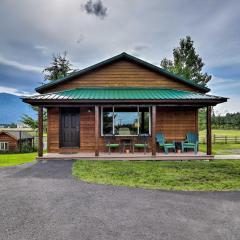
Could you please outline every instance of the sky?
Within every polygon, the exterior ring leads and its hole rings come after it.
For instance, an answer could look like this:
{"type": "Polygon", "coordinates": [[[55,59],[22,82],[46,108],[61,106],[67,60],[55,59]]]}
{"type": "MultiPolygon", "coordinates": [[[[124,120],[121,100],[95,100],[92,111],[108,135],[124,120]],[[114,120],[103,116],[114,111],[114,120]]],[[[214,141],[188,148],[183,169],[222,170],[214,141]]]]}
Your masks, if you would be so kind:
{"type": "Polygon", "coordinates": [[[240,8],[240,1],[206,0],[199,1],[187,0],[156,0],[152,1],[142,0],[45,0],[38,1],[28,0],[21,1],[17,0],[1,0],[0,5],[0,92],[12,93],[18,95],[28,95],[34,93],[34,88],[42,84],[44,80],[42,70],[51,63],[52,55],[66,51],[70,60],[73,64],[74,68],[81,69],[118,54],[122,52],[126,52],[158,66],[164,57],[171,59],[173,48],[178,46],[179,39],[189,35],[193,39],[196,50],[202,58],[205,64],[203,71],[213,76],[208,86],[213,90],[209,93],[229,98],[228,102],[215,107],[216,114],[224,114],[230,112],[240,112],[240,8]]]}

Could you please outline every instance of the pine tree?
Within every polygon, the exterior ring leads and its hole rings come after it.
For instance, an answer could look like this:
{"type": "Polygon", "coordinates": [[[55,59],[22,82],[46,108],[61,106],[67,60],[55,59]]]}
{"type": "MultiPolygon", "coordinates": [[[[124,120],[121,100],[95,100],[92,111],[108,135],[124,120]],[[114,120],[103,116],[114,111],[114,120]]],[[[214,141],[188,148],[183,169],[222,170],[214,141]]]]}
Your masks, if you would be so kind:
{"type": "Polygon", "coordinates": [[[202,69],[204,65],[204,64],[201,57],[197,54],[195,49],[193,45],[194,43],[190,36],[186,36],[185,40],[180,38],[179,47],[173,49],[173,61],[165,58],[162,60],[160,65],[165,69],[175,74],[199,84],[204,85],[205,85],[210,81],[212,76],[207,74],[208,73],[202,73],[202,69]]]}
{"type": "Polygon", "coordinates": [[[51,81],[56,80],[60,78],[64,77],[77,70],[74,70],[73,72],[72,65],[68,59],[67,58],[67,53],[65,52],[64,51],[63,55],[59,54],[55,55],[54,53],[53,58],[53,60],[50,66],[45,68],[43,71],[44,77],[45,80],[49,80],[51,81]]]}

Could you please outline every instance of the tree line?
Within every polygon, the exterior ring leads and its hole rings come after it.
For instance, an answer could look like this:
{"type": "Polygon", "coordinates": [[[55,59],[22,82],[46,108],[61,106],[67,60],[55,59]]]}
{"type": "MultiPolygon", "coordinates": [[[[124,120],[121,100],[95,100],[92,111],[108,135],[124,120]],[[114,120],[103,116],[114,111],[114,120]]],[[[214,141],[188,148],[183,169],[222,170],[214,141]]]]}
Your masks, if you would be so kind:
{"type": "MultiPolygon", "coordinates": [[[[228,113],[224,115],[216,115],[213,110],[212,117],[212,128],[215,129],[240,129],[240,112],[234,113],[228,113]]],[[[202,130],[206,129],[206,109],[203,109],[199,110],[199,129],[202,130]]]]}

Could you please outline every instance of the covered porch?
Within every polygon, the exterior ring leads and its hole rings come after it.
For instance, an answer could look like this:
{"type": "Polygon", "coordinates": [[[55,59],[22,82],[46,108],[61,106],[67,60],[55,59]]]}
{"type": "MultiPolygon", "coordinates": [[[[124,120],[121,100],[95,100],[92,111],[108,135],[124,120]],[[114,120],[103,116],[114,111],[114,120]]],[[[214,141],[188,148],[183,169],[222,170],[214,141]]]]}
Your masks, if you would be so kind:
{"type": "MultiPolygon", "coordinates": [[[[59,148],[58,152],[53,152],[51,145],[51,137],[48,135],[48,153],[43,154],[43,106],[39,106],[39,128],[38,159],[47,160],[63,159],[66,160],[72,159],[115,160],[190,160],[211,159],[213,158],[212,151],[211,120],[211,106],[207,106],[206,119],[207,134],[206,138],[207,152],[205,153],[199,151],[195,154],[193,150],[182,152],[180,147],[177,152],[170,151],[166,154],[157,141],[156,136],[162,130],[159,130],[159,125],[161,122],[158,115],[164,116],[164,112],[159,112],[164,109],[165,112],[166,107],[158,106],[159,105],[148,106],[150,113],[149,133],[146,138],[148,146],[146,153],[144,153],[144,149],[138,149],[132,150],[132,146],[133,144],[137,142],[139,135],[131,136],[133,135],[126,135],[114,136],[114,143],[119,143],[119,147],[116,149],[111,149],[110,152],[106,145],[105,138],[102,127],[103,122],[102,114],[103,106],[77,106],[73,109],[80,109],[80,118],[85,118],[89,121],[90,125],[83,123],[85,131],[79,127],[81,134],[80,138],[86,138],[79,141],[80,147],[61,147],[60,143],[61,141],[61,130],[59,132],[59,148]],[[91,145],[95,145],[90,149],[83,149],[83,145],[87,145],[86,141],[91,141],[91,145]],[[123,141],[130,140],[132,145],[129,144],[123,149],[123,141]],[[92,138],[90,132],[86,134],[88,126],[94,134],[94,139],[92,138]],[[93,115],[94,121],[92,121],[91,115],[93,115]],[[87,116],[83,116],[86,112],[87,116]]],[[[179,133],[175,133],[171,138],[166,133],[168,143],[173,142],[180,143],[185,140],[185,136],[188,130],[183,133],[181,132],[182,136],[177,137],[179,133]]],[[[192,111],[196,111],[196,118],[198,117],[197,114],[198,108],[186,106],[185,109],[185,113],[189,115],[192,111]]],[[[58,108],[59,114],[64,109],[70,109],[65,106],[61,106],[58,108]]],[[[48,124],[51,128],[51,121],[55,121],[50,118],[48,124]]],[[[174,112],[175,107],[168,107],[174,112]]],[[[47,135],[51,134],[50,128],[47,135]]],[[[195,133],[198,134],[198,126],[195,133]]],[[[61,123],[61,113],[59,118],[61,123]]],[[[59,124],[59,129],[61,129],[61,124],[59,124]]],[[[176,128],[180,128],[180,126],[175,126],[176,128]]],[[[196,119],[191,119],[195,121],[196,119]]],[[[46,106],[47,109],[50,109],[46,106]]]]}
{"type": "Polygon", "coordinates": [[[83,89],[85,88],[45,94],[24,99],[24,101],[36,106],[38,106],[39,134],[38,159],[87,159],[110,160],[182,160],[209,159],[213,158],[212,154],[211,131],[211,114],[212,106],[225,101],[227,99],[198,93],[177,90],[140,88],[116,88],[108,89],[91,88],[83,89]],[[167,154],[160,151],[156,136],[160,133],[164,135],[167,143],[175,142],[180,143],[186,140],[186,136],[188,132],[192,132],[198,135],[198,110],[206,106],[207,150],[206,154],[197,151],[196,155],[193,151],[179,151],[176,153],[171,151],[167,154]],[[46,108],[48,112],[48,153],[43,155],[43,108],[46,108]],[[146,152],[140,151],[132,151],[131,148],[135,141],[142,135],[146,136],[148,148],[146,152]],[[107,145],[105,139],[109,135],[115,138],[115,144],[119,143],[119,149],[114,151],[108,151],[107,145]],[[122,150],[122,139],[129,140],[129,151],[122,150]],[[132,119],[126,123],[125,118],[132,119]]]}

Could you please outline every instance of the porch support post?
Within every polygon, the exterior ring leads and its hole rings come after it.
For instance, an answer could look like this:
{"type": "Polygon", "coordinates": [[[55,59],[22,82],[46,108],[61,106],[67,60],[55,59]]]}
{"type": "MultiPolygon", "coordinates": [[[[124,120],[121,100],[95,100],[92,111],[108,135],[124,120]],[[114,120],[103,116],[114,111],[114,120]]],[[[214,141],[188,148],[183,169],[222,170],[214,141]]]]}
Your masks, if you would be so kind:
{"type": "Polygon", "coordinates": [[[151,129],[152,131],[151,130],[152,138],[152,156],[156,156],[156,106],[152,106],[152,124],[151,129]]]}
{"type": "Polygon", "coordinates": [[[207,106],[206,122],[207,124],[207,155],[211,155],[212,153],[212,136],[211,121],[211,106],[207,106]]]}
{"type": "Polygon", "coordinates": [[[43,108],[44,107],[40,106],[38,108],[38,157],[42,157],[43,155],[43,108]]]}
{"type": "Polygon", "coordinates": [[[95,106],[95,156],[99,156],[99,123],[100,125],[99,118],[99,106],[95,106]]]}

